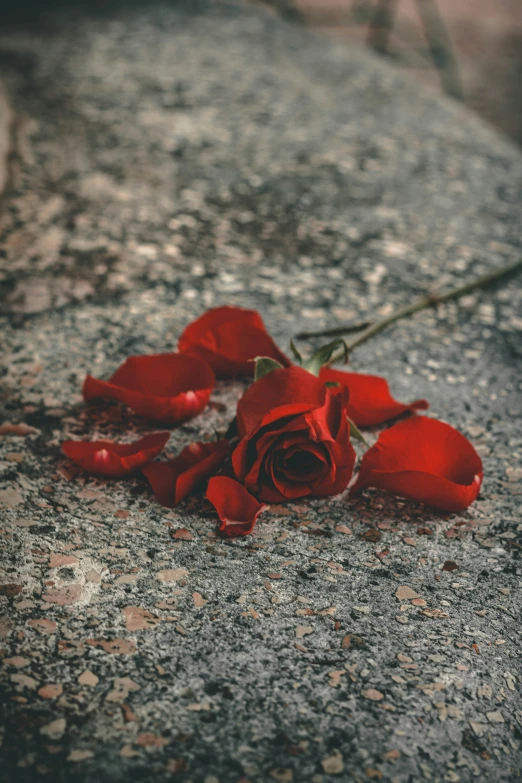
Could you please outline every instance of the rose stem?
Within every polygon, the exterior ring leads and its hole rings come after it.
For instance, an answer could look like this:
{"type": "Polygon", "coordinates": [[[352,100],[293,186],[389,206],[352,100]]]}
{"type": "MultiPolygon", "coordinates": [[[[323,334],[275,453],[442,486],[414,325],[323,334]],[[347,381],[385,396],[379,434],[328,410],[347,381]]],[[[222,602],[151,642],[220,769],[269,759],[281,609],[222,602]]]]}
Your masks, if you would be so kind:
{"type": "Polygon", "coordinates": [[[370,321],[363,321],[352,324],[348,324],[342,327],[336,327],[323,330],[316,332],[301,332],[296,335],[294,339],[300,339],[305,340],[320,336],[336,336],[340,334],[348,334],[361,331],[369,327],[374,322],[370,321]]]}
{"type": "MultiPolygon", "coordinates": [[[[522,271],[522,257],[508,266],[487,273],[464,285],[436,294],[427,295],[364,327],[357,336],[346,343],[348,353],[380,332],[390,325],[417,312],[436,306],[441,303],[457,299],[477,289],[486,288],[503,279],[522,271]]],[[[297,335],[298,338],[306,339],[312,337],[341,335],[354,331],[354,325],[297,335]]],[[[333,354],[330,364],[341,358],[341,354],[333,354]]]]}

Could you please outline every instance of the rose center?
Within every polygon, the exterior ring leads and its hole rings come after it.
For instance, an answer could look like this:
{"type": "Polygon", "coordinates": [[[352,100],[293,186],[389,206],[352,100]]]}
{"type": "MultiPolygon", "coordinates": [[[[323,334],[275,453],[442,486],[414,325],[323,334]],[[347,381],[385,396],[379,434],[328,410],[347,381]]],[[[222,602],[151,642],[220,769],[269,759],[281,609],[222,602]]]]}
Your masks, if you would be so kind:
{"type": "Polygon", "coordinates": [[[276,474],[284,481],[291,481],[299,484],[306,483],[317,480],[324,472],[326,468],[326,464],[324,460],[321,456],[306,448],[294,448],[287,450],[281,450],[275,456],[274,466],[276,474]]]}
{"type": "Polygon", "coordinates": [[[284,468],[291,473],[306,475],[316,471],[321,465],[320,460],[313,454],[306,450],[301,450],[295,452],[287,458],[284,459],[284,468]]]}

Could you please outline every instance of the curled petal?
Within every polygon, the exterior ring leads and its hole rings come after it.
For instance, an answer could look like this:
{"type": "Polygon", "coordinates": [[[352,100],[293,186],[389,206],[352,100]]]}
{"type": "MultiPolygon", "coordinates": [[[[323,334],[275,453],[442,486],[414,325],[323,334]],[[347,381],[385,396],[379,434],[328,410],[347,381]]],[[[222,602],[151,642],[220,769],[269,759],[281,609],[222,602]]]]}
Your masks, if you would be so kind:
{"type": "Polygon", "coordinates": [[[446,423],[421,416],[417,416],[398,423],[381,433],[376,444],[365,453],[357,479],[350,494],[358,493],[366,487],[374,487],[416,500],[444,511],[458,512],[467,508],[478,497],[483,477],[483,471],[481,459],[471,444],[462,434],[446,423]]]}
{"type": "Polygon", "coordinates": [[[178,347],[180,352],[187,352],[201,357],[212,367],[219,379],[246,376],[252,376],[254,372],[253,360],[258,356],[267,356],[277,361],[285,367],[291,363],[279,349],[267,332],[260,316],[256,311],[236,307],[225,306],[211,309],[186,327],[179,340],[178,347]]]}
{"type": "Polygon", "coordinates": [[[250,434],[261,422],[265,425],[284,417],[300,414],[323,406],[326,398],[326,389],[323,382],[307,371],[299,367],[293,366],[274,371],[264,376],[250,386],[243,395],[238,404],[237,411],[238,430],[241,438],[250,434]]]}
{"type": "Polygon", "coordinates": [[[199,414],[206,406],[215,383],[214,373],[206,362],[195,356],[167,353],[161,354],[129,357],[108,381],[101,381],[88,375],[83,386],[83,396],[87,402],[98,398],[118,401],[127,405],[138,414],[149,419],[172,425],[185,421],[199,414]]]}
{"type": "Polygon", "coordinates": [[[149,482],[156,498],[161,505],[169,508],[173,508],[195,489],[197,485],[217,471],[225,460],[229,452],[229,443],[225,439],[214,443],[192,443],[188,446],[175,458],[165,462],[155,462],[146,466],[143,471],[149,482]]]}
{"type": "Polygon", "coordinates": [[[422,399],[416,400],[408,404],[398,402],[391,395],[387,381],[383,377],[356,373],[351,373],[324,367],[321,371],[319,377],[322,382],[335,382],[349,389],[349,397],[346,408],[346,412],[349,418],[359,427],[374,426],[399,416],[408,411],[424,410],[429,407],[428,402],[422,399]]]}
{"type": "Polygon", "coordinates": [[[221,521],[219,530],[225,535],[231,537],[244,536],[251,533],[260,514],[267,506],[260,503],[246,490],[244,486],[234,479],[223,476],[213,477],[209,482],[206,496],[215,508],[221,521]]]}
{"type": "Polygon", "coordinates": [[[167,431],[146,436],[133,443],[125,444],[120,444],[105,440],[90,442],[69,440],[62,443],[61,447],[64,454],[75,463],[88,472],[107,477],[118,478],[125,476],[144,466],[152,460],[162,451],[170,436],[167,431]]]}

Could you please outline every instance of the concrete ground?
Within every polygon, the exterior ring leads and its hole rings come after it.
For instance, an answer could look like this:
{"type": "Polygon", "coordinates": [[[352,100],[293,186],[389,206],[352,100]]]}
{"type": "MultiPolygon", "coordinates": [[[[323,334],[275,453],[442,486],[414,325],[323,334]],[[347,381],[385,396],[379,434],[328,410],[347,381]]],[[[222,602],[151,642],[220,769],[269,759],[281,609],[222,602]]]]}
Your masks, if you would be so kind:
{"type": "MultiPolygon", "coordinates": [[[[346,496],[271,507],[248,540],[226,541],[217,537],[215,514],[200,494],[169,512],[156,504],[144,479],[105,482],[77,472],[59,453],[63,438],[130,437],[156,429],[116,405],[83,406],[79,391],[86,372],[105,378],[129,354],[171,350],[186,323],[210,306],[225,302],[258,308],[281,347],[300,329],[371,317],[422,293],[508,263],[520,255],[522,153],[468,111],[392,71],[363,49],[336,45],[264,12],[221,2],[163,4],[155,1],[82,12],[67,8],[48,17],[44,28],[16,27],[0,33],[1,61],[15,119],[10,183],[2,198],[0,238],[4,371],[1,381],[2,618],[0,628],[2,735],[0,781],[178,781],[197,783],[388,781],[401,783],[520,780],[522,727],[520,630],[522,455],[521,286],[516,282],[401,322],[353,355],[353,369],[384,374],[398,399],[429,398],[431,414],[454,424],[472,440],[484,460],[485,482],[477,502],[464,514],[442,516],[421,506],[373,491],[350,503],[346,496]]],[[[173,431],[168,452],[227,427],[244,384],[222,383],[205,414],[173,431]]]]}

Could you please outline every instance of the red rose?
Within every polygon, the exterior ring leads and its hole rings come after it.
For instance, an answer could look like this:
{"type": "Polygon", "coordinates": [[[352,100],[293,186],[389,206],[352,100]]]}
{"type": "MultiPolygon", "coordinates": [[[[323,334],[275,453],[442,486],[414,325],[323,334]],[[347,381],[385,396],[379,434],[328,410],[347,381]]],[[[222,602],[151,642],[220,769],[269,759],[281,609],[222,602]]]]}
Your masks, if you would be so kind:
{"type": "Polygon", "coordinates": [[[120,444],[109,441],[98,441],[90,442],[69,440],[62,443],[61,447],[64,454],[83,469],[95,474],[107,477],[118,478],[125,476],[143,466],[155,458],[163,449],[170,436],[167,431],[146,436],[132,443],[120,444]]]}
{"type": "Polygon", "coordinates": [[[367,487],[374,487],[425,503],[443,511],[456,512],[464,510],[476,499],[480,490],[483,474],[481,459],[470,442],[462,434],[446,423],[422,416],[415,416],[391,427],[381,433],[376,444],[365,453],[356,481],[350,494],[358,493],[367,487]]]}
{"type": "Polygon", "coordinates": [[[197,485],[209,477],[219,469],[229,453],[229,443],[225,439],[212,443],[192,443],[184,449],[177,457],[165,462],[154,462],[144,467],[142,471],[150,483],[155,496],[159,503],[166,507],[173,508],[195,489],[197,485]]]}
{"type": "Polygon", "coordinates": [[[318,378],[298,366],[272,371],[250,386],[238,403],[237,416],[238,432],[241,440],[232,457],[235,474],[248,490],[264,501],[275,502],[308,496],[322,496],[338,494],[346,488],[352,474],[355,456],[349,437],[349,427],[345,413],[346,394],[343,390],[326,388],[318,378]]]}
{"type": "Polygon", "coordinates": [[[426,400],[421,399],[408,403],[400,403],[391,396],[387,381],[383,377],[357,373],[351,373],[325,367],[320,370],[319,378],[324,382],[334,382],[347,387],[349,391],[349,396],[346,408],[347,416],[359,427],[368,427],[377,425],[399,416],[406,412],[422,409],[427,409],[429,406],[426,400]]]}
{"type": "Polygon", "coordinates": [[[138,414],[149,419],[172,425],[185,421],[199,414],[206,406],[215,383],[215,376],[208,364],[198,357],[170,353],[129,357],[106,382],[87,375],[83,387],[84,400],[89,401],[100,398],[118,401],[127,405],[138,414]]]}
{"type": "Polygon", "coordinates": [[[178,347],[180,352],[194,354],[205,360],[214,370],[218,379],[233,378],[244,376],[252,376],[254,372],[254,359],[259,356],[271,357],[285,367],[291,364],[287,357],[282,353],[267,332],[260,316],[256,311],[243,309],[238,307],[223,306],[209,310],[186,327],[179,340],[178,347]]]}

